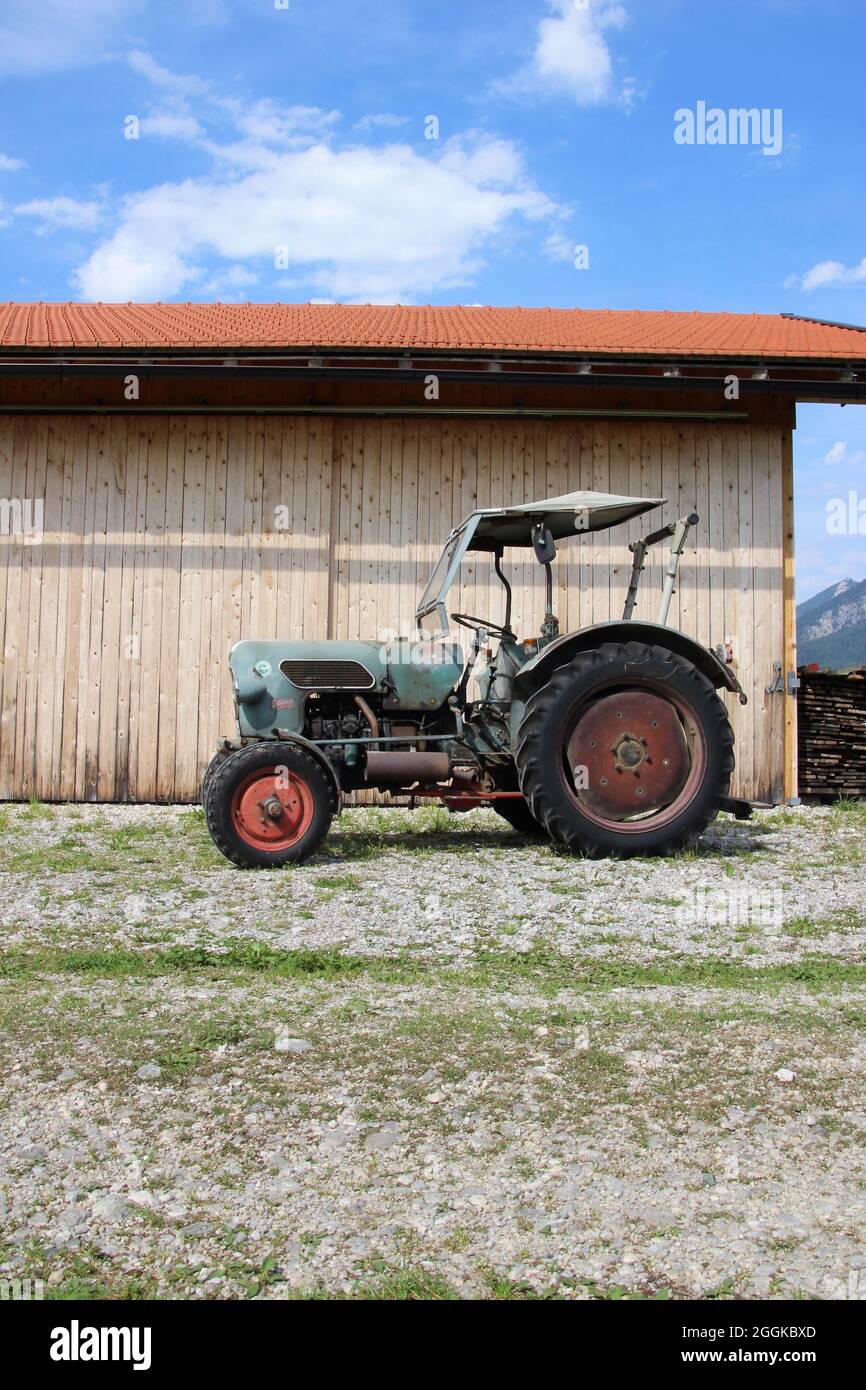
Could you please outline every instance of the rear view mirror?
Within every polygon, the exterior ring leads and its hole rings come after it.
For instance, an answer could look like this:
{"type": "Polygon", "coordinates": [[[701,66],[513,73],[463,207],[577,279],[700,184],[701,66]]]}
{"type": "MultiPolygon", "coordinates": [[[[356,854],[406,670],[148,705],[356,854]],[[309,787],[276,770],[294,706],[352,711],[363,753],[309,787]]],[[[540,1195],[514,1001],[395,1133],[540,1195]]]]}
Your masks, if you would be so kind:
{"type": "Polygon", "coordinates": [[[556,548],[554,540],[549,528],[540,523],[532,526],[531,538],[536,557],[540,564],[549,564],[556,558],[556,548]]]}

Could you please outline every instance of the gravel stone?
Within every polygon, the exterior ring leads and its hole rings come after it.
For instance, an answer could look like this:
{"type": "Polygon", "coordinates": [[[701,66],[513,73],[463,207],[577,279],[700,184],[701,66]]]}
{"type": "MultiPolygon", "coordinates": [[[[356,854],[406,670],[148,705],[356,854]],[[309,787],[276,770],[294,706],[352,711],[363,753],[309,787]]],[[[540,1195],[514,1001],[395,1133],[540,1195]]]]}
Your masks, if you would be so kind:
{"type": "Polygon", "coordinates": [[[26,1277],[37,1241],[52,1289],[73,1288],[88,1265],[116,1297],[136,1278],[149,1298],[281,1298],[323,1290],[342,1298],[395,1272],[436,1274],[464,1298],[489,1297],[491,1275],[569,1300],[626,1288],[645,1297],[666,1289],[673,1297],[846,1298],[866,1283],[861,1235],[866,1223],[866,988],[859,983],[866,937],[864,818],[825,807],[760,814],[746,824],[721,816],[693,852],[661,861],[583,861],[519,839],[489,810],[446,819],[444,812],[348,809],[315,860],[290,874],[239,874],[211,848],[199,814],[185,807],[7,807],[0,819],[0,941],[11,965],[0,980],[0,1200],[7,1243],[4,1276],[26,1277]],[[167,945],[192,954],[178,969],[99,973],[102,953],[165,953],[167,945]],[[92,952],[96,969],[15,970],[19,955],[92,952]],[[268,953],[303,953],[299,970],[270,970],[268,953]],[[82,867],[54,861],[60,841],[81,847],[82,867]]]}

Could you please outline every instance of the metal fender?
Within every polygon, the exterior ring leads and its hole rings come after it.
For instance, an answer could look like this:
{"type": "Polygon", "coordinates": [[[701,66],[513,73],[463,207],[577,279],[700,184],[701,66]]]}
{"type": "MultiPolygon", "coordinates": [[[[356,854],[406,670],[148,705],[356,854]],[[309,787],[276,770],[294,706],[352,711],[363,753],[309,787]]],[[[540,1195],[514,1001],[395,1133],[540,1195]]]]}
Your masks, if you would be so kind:
{"type": "Polygon", "coordinates": [[[730,667],[713,651],[677,629],[649,622],[616,620],[591,626],[570,634],[565,634],[554,640],[523,666],[515,676],[515,686],[527,699],[530,693],[545,683],[551,673],[578,653],[611,641],[636,641],[664,647],[688,660],[709,679],[716,689],[723,688],[737,694],[741,704],[747,703],[747,697],[730,667]]]}
{"type": "Polygon", "coordinates": [[[284,730],[277,729],[278,737],[274,740],[261,740],[265,742],[282,742],[294,744],[300,747],[318,762],[332,783],[336,798],[336,816],[341,815],[343,807],[341,788],[334,768],[325,754],[317,745],[301,735],[284,730]]]}

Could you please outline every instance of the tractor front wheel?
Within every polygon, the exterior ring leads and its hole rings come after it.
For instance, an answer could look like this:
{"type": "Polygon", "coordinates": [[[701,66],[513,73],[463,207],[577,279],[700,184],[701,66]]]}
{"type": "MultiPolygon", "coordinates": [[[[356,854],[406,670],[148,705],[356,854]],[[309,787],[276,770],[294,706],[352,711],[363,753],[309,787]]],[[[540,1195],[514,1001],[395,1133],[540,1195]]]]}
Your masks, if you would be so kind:
{"type": "Polygon", "coordinates": [[[208,770],[202,797],[207,824],[216,847],[237,867],[275,868],[307,859],[318,849],[329,829],[336,806],[335,790],[323,767],[301,747],[287,743],[263,742],[247,746],[208,770]]]}
{"type": "Polygon", "coordinates": [[[623,856],[669,853],[693,840],[714,819],[728,790],[734,765],[733,734],[724,705],[708,679],[687,660],[657,645],[610,643],[580,654],[553,673],[549,682],[530,699],[519,728],[516,761],[520,785],[531,812],[553,838],[577,853],[623,856]]]}

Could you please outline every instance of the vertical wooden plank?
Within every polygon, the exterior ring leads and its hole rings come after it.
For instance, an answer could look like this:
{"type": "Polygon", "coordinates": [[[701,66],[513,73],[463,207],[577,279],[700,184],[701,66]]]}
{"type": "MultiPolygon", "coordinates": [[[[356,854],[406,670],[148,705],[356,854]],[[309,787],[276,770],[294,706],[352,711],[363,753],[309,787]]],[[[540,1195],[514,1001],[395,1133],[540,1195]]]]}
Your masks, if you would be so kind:
{"type": "MultiPolygon", "coordinates": [[[[152,657],[152,640],[145,641],[147,577],[149,560],[147,526],[151,475],[160,476],[162,443],[156,436],[157,421],[152,417],[128,417],[129,429],[136,429],[138,456],[138,484],[135,511],[135,544],[133,570],[132,619],[129,635],[130,666],[129,675],[129,719],[127,757],[127,785],[129,798],[138,801],[145,800],[147,794],[139,774],[139,747],[142,740],[142,726],[145,722],[151,738],[156,736],[151,724],[152,710],[144,708],[142,675],[146,650],[152,657]]],[[[146,686],[152,697],[153,685],[146,686]]]]}
{"type": "Polygon", "coordinates": [[[753,707],[754,772],[757,789],[755,795],[762,800],[771,800],[770,773],[771,740],[775,716],[774,706],[783,702],[783,695],[767,695],[766,686],[771,683],[774,661],[782,659],[781,642],[776,646],[772,629],[771,599],[769,589],[772,564],[770,549],[769,432],[765,426],[753,425],[752,430],[753,515],[751,558],[752,568],[753,619],[752,636],[754,663],[755,701],[753,707]]]}
{"type": "Polygon", "coordinates": [[[350,484],[350,517],[348,533],[348,546],[349,556],[347,568],[348,579],[345,612],[345,637],[357,640],[360,635],[362,600],[362,546],[365,492],[364,468],[366,433],[364,420],[358,417],[352,424],[350,484]]]}
{"type": "MultiPolygon", "coordinates": [[[[604,534],[607,551],[607,562],[609,570],[609,615],[612,620],[622,616],[628,584],[629,572],[628,529],[621,525],[604,534]]],[[[616,495],[629,495],[629,438],[635,427],[629,421],[617,421],[611,426],[610,439],[610,460],[609,491],[616,495]]]]}
{"type": "Polygon", "coordinates": [[[59,611],[59,623],[65,639],[65,658],[63,668],[63,705],[60,736],[61,757],[60,770],[60,795],[63,800],[75,799],[76,753],[78,718],[79,673],[81,658],[80,635],[81,631],[83,578],[86,560],[85,551],[85,503],[87,484],[88,422],[83,416],[70,419],[68,454],[70,481],[67,544],[68,566],[68,581],[66,587],[66,608],[59,611]]]}
{"type": "MultiPolygon", "coordinates": [[[[488,438],[489,484],[488,505],[498,507],[510,504],[510,498],[505,495],[505,442],[508,429],[506,422],[490,421],[485,424],[488,438]]],[[[488,568],[487,603],[484,613],[496,622],[504,623],[505,605],[505,593],[500,581],[496,576],[491,558],[488,568]]],[[[502,563],[503,570],[508,576],[511,566],[511,552],[506,551],[502,563]]]]}
{"type": "Polygon", "coordinates": [[[121,561],[118,630],[119,659],[116,707],[116,734],[114,758],[113,797],[120,801],[127,801],[131,796],[130,775],[130,726],[134,675],[140,666],[140,637],[136,630],[136,612],[135,608],[136,578],[140,580],[139,557],[139,493],[141,473],[146,469],[147,440],[141,417],[118,417],[123,462],[123,495],[121,551],[121,561]]]}
{"type": "MultiPolygon", "coordinates": [[[[12,784],[7,774],[4,742],[5,738],[5,729],[2,723],[2,714],[5,707],[3,691],[6,674],[7,639],[11,650],[12,625],[7,597],[7,587],[10,575],[12,544],[11,537],[0,533],[0,798],[10,798],[13,793],[12,784]]],[[[11,499],[13,495],[13,465],[15,434],[14,416],[0,415],[0,498],[11,499]]]]}
{"type": "Polygon", "coordinates": [[[164,542],[162,552],[162,599],[160,649],[160,666],[156,798],[163,802],[174,801],[178,690],[178,654],[184,497],[184,481],[187,416],[171,416],[169,422],[168,435],[164,542]]]}
{"type": "MultiPolygon", "coordinates": [[[[641,429],[641,494],[651,498],[661,498],[666,497],[663,478],[663,440],[661,423],[656,421],[643,421],[641,429]]],[[[639,587],[635,616],[651,620],[655,618],[661,587],[662,560],[660,556],[661,546],[650,547],[645,558],[645,564],[639,587]]],[[[666,506],[642,518],[641,534],[651,532],[669,519],[669,510],[666,506]]]]}
{"type": "Polygon", "coordinates": [[[382,421],[365,420],[363,435],[363,499],[360,552],[359,585],[359,633],[362,638],[376,631],[376,594],[379,578],[378,550],[380,542],[380,514],[384,509],[381,496],[380,475],[380,463],[382,451],[382,421]]]}
{"type": "Polygon", "coordinates": [[[419,423],[417,419],[408,419],[401,422],[402,445],[401,454],[402,488],[401,521],[401,547],[397,558],[398,570],[398,597],[396,619],[396,627],[401,636],[411,638],[413,630],[413,616],[418,593],[417,574],[420,539],[418,522],[419,468],[419,423]]]}
{"type": "Polygon", "coordinates": [[[202,719],[202,693],[200,689],[200,637],[203,613],[203,568],[205,563],[206,449],[207,423],[203,417],[191,416],[187,419],[183,465],[181,528],[176,547],[172,547],[172,556],[177,555],[180,566],[175,734],[174,743],[173,796],[176,801],[191,801],[197,799],[199,774],[199,726],[202,719]]]}
{"type": "Polygon", "coordinates": [[[295,536],[300,540],[304,550],[303,589],[303,633],[306,638],[321,638],[326,634],[327,606],[321,577],[327,569],[327,551],[321,523],[323,470],[323,440],[326,423],[314,417],[306,427],[306,484],[305,527],[303,533],[295,529],[295,536]]]}
{"type": "Polygon", "coordinates": [[[97,565],[101,430],[101,417],[86,417],[86,471],[84,481],[84,507],[81,531],[82,566],[80,620],[78,634],[78,686],[76,708],[76,723],[74,797],[78,800],[87,799],[90,781],[93,753],[87,737],[94,724],[91,696],[93,685],[91,670],[91,626],[95,610],[97,630],[101,641],[101,605],[102,579],[97,565]],[[99,598],[93,599],[95,588],[99,598]]]}
{"type": "MultiPolygon", "coordinates": [[[[416,522],[417,541],[413,588],[408,617],[410,633],[415,634],[414,612],[432,570],[433,560],[433,548],[430,537],[432,498],[435,487],[438,500],[438,475],[434,478],[432,435],[436,425],[426,418],[421,418],[418,429],[416,522]]],[[[436,521],[441,530],[446,531],[445,520],[436,505],[436,521]]],[[[437,465],[439,451],[435,450],[437,465]]]]}
{"type": "Polygon", "coordinates": [[[334,441],[334,423],[332,419],[322,419],[321,424],[319,504],[318,517],[318,536],[316,550],[316,632],[318,637],[323,639],[327,636],[331,581],[330,560],[331,547],[330,534],[332,507],[331,491],[332,487],[334,441]]]}
{"type": "MultiPolygon", "coordinates": [[[[603,533],[586,538],[584,542],[591,550],[591,571],[590,582],[592,598],[591,622],[600,622],[609,620],[611,613],[609,555],[607,539],[603,533]]],[[[593,472],[592,491],[610,492],[610,424],[606,421],[594,421],[592,429],[592,458],[593,472]]]]}
{"type": "MultiPolygon", "coordinates": [[[[670,609],[670,623],[692,637],[698,637],[698,545],[702,542],[698,532],[706,525],[706,506],[702,513],[698,504],[699,472],[698,449],[698,433],[702,426],[683,422],[677,432],[677,517],[688,517],[695,511],[701,519],[697,527],[689,532],[677,577],[677,591],[670,609]]],[[[664,548],[670,551],[669,542],[664,542],[664,548]]]]}
{"type": "Polygon", "coordinates": [[[101,801],[111,801],[115,795],[118,756],[121,746],[125,746],[125,731],[121,732],[119,716],[119,693],[122,676],[129,663],[123,633],[124,565],[127,549],[125,531],[127,482],[129,471],[129,422],[124,416],[111,416],[108,422],[108,438],[105,462],[105,476],[107,511],[106,520],[104,597],[101,647],[102,665],[98,691],[99,708],[96,798],[101,801]]]}
{"type": "Polygon", "coordinates": [[[793,668],[788,666],[784,610],[785,592],[784,539],[784,480],[782,431],[776,424],[767,430],[769,510],[768,533],[768,570],[769,628],[773,660],[781,663],[785,693],[777,697],[767,734],[766,759],[766,777],[769,798],[774,805],[784,801],[787,707],[796,700],[787,694],[787,672],[793,668]]]}
{"type": "MultiPolygon", "coordinates": [[[[25,638],[22,621],[23,578],[26,544],[14,513],[10,511],[8,535],[2,538],[6,559],[6,590],[2,706],[0,710],[0,783],[6,796],[21,797],[22,791],[16,768],[19,672],[23,663],[25,638]]],[[[28,457],[32,432],[32,422],[26,417],[17,417],[12,427],[11,458],[7,475],[10,480],[7,499],[21,504],[27,495],[28,457]]]]}
{"type": "MultiPolygon", "coordinates": [[[[230,421],[226,416],[210,421],[207,440],[209,489],[213,496],[209,504],[210,523],[209,540],[211,575],[207,603],[206,628],[206,648],[202,657],[202,666],[206,674],[206,697],[209,719],[204,740],[200,745],[200,765],[202,769],[212,755],[217,737],[230,736],[234,731],[233,700],[227,665],[232,635],[230,622],[227,616],[227,571],[232,562],[230,555],[233,539],[228,535],[227,502],[230,485],[228,469],[230,421]]],[[[282,542],[286,543],[288,533],[282,532],[282,542]]]]}
{"type": "MultiPolygon", "coordinates": [[[[783,574],[783,637],[785,673],[797,670],[797,656],[795,579],[794,487],[792,430],[787,428],[783,430],[781,441],[782,453],[781,463],[783,574]]],[[[795,697],[786,697],[785,709],[783,794],[785,799],[792,800],[798,798],[798,753],[797,702],[795,697]]]]}
{"type": "Polygon", "coordinates": [[[714,647],[724,643],[726,634],[725,600],[727,579],[727,559],[724,541],[724,469],[722,431],[728,427],[719,423],[708,425],[707,444],[707,523],[703,530],[704,554],[708,577],[709,605],[707,642],[714,647]]]}
{"type": "Polygon", "coordinates": [[[737,648],[739,663],[739,679],[749,699],[748,705],[743,708],[737,731],[737,760],[742,784],[749,799],[757,796],[754,753],[755,710],[761,708],[764,697],[760,669],[757,665],[754,636],[754,593],[755,571],[752,533],[753,521],[753,426],[744,423],[737,430],[738,484],[738,523],[736,548],[739,571],[739,590],[737,648]]]}
{"type": "Polygon", "coordinates": [[[137,736],[136,800],[153,801],[158,799],[158,757],[160,706],[163,700],[162,657],[169,649],[162,639],[163,604],[169,439],[169,421],[164,416],[149,419],[150,431],[145,509],[144,565],[141,601],[140,648],[141,652],[137,736]]]}
{"type": "MultiPolygon", "coordinates": [[[[593,567],[593,544],[591,535],[578,535],[577,546],[577,575],[578,597],[576,626],[582,628],[590,625],[593,620],[594,604],[592,590],[594,574],[593,567]]],[[[577,434],[578,473],[577,486],[579,490],[592,490],[594,482],[594,422],[582,419],[575,427],[577,434]]]]}
{"type": "Polygon", "coordinates": [[[39,662],[42,589],[46,550],[46,537],[39,534],[38,503],[42,506],[44,518],[48,440],[47,419],[36,416],[31,422],[28,455],[27,499],[32,509],[32,532],[24,547],[22,582],[22,608],[21,613],[23,662],[19,669],[18,701],[19,705],[16,735],[20,736],[18,779],[22,796],[29,798],[35,794],[37,749],[36,730],[40,676],[39,662]]]}
{"type": "Polygon", "coordinates": [[[342,611],[345,601],[347,554],[345,530],[349,523],[349,499],[351,432],[351,422],[341,418],[334,421],[330,471],[331,479],[331,508],[329,526],[328,572],[329,576],[327,624],[327,635],[332,641],[342,629],[342,611]]]}
{"type": "Polygon", "coordinates": [[[387,524],[380,534],[381,562],[376,638],[380,640],[393,640],[400,632],[400,572],[403,559],[403,528],[404,514],[403,491],[403,450],[404,436],[403,421],[387,420],[383,426],[383,448],[382,487],[387,500],[387,524]]]}
{"type": "MultiPolygon", "coordinates": [[[[222,628],[220,636],[220,646],[226,657],[240,637],[243,607],[243,559],[245,551],[246,483],[246,420],[241,416],[228,416],[228,453],[225,468],[225,544],[224,577],[222,581],[222,628]]],[[[232,697],[226,666],[221,684],[221,723],[227,723],[232,705],[232,697]]]]}

